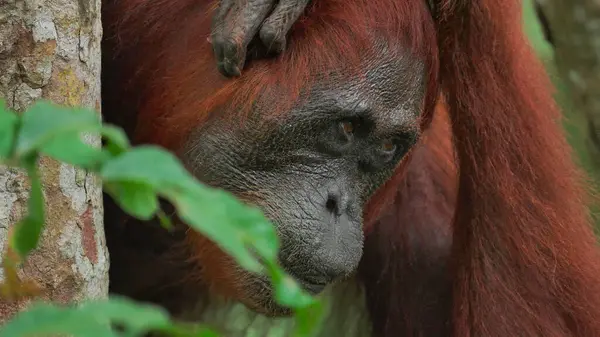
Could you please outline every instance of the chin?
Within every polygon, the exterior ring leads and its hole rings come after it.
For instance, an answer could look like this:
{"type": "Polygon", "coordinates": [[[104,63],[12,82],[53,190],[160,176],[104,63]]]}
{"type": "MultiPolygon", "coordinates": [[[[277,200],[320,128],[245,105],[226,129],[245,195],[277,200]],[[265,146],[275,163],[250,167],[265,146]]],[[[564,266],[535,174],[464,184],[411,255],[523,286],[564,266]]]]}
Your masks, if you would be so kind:
{"type": "Polygon", "coordinates": [[[293,310],[278,304],[274,296],[274,290],[269,279],[262,276],[248,275],[242,289],[239,289],[239,295],[237,300],[243,304],[249,309],[259,314],[269,317],[288,317],[293,315],[293,310]]]}
{"type": "Polygon", "coordinates": [[[289,317],[293,315],[293,310],[289,308],[280,305],[271,297],[263,298],[258,301],[243,301],[242,303],[249,309],[259,314],[269,317],[274,318],[289,317]]]}

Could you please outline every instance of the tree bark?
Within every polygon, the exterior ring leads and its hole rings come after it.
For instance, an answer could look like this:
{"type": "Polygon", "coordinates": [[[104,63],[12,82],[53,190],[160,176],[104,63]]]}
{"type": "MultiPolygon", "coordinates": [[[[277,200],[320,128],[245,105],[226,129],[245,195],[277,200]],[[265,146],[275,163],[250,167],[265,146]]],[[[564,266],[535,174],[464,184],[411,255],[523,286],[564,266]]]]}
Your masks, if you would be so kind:
{"type": "Polygon", "coordinates": [[[577,111],[584,115],[586,126],[583,130],[589,156],[593,171],[597,176],[600,169],[600,0],[537,0],[537,3],[547,22],[547,29],[554,47],[554,60],[562,81],[568,88],[570,100],[577,111]]]}
{"type": "MultiPolygon", "coordinates": [[[[5,101],[7,106],[21,112],[35,100],[46,99],[62,105],[91,107],[100,112],[100,43],[102,32],[100,17],[100,0],[0,0],[0,98],[5,101]]],[[[83,171],[44,157],[39,164],[44,184],[46,216],[46,227],[39,247],[23,265],[20,271],[21,277],[35,280],[43,289],[43,299],[61,303],[106,297],[108,292],[108,253],[105,246],[101,184],[98,178],[83,171]]],[[[22,171],[0,166],[0,251],[5,252],[7,234],[10,227],[24,215],[29,192],[28,179],[22,171]]],[[[16,312],[26,307],[29,301],[10,302],[0,299],[0,323],[9,319],[16,312]]],[[[100,138],[87,137],[92,144],[100,145],[100,138]]]]}

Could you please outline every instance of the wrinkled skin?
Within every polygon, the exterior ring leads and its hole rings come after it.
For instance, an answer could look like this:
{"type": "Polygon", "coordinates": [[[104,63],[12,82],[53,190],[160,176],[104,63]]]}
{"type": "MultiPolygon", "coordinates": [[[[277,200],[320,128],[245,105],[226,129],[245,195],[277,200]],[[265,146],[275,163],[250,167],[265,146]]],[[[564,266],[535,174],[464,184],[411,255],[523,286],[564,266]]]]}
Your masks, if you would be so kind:
{"type": "MultiPolygon", "coordinates": [[[[184,162],[201,181],[227,190],[258,205],[274,223],[282,242],[280,257],[282,265],[307,290],[315,294],[331,283],[355,272],[362,255],[363,240],[362,215],[365,204],[376,189],[390,178],[395,168],[410,148],[416,143],[419,134],[418,121],[424,94],[423,69],[420,63],[405,55],[400,48],[382,48],[366,62],[367,76],[362,79],[346,79],[338,73],[318,81],[309,93],[290,112],[279,118],[267,121],[264,117],[275,99],[282,96],[275,89],[256,103],[244,128],[239,130],[236,123],[216,119],[195,130],[182,150],[184,162]]],[[[237,296],[254,310],[272,315],[286,314],[286,310],[276,305],[272,299],[267,280],[254,277],[242,271],[237,271],[238,289],[244,293],[237,296]]],[[[214,115],[227,116],[232,114],[225,111],[214,115]]]]}

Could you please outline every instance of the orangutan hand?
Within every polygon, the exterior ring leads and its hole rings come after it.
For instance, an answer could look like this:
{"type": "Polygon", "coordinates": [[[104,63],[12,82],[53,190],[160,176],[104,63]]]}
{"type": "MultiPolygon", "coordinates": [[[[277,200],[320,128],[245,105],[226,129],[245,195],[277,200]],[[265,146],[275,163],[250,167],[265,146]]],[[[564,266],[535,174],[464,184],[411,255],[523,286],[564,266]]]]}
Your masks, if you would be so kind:
{"type": "Polygon", "coordinates": [[[250,43],[258,36],[261,48],[271,54],[281,53],[285,49],[286,43],[286,36],[292,26],[304,10],[310,0],[220,0],[212,21],[211,41],[217,62],[219,71],[226,77],[239,76],[246,60],[250,43]]]}

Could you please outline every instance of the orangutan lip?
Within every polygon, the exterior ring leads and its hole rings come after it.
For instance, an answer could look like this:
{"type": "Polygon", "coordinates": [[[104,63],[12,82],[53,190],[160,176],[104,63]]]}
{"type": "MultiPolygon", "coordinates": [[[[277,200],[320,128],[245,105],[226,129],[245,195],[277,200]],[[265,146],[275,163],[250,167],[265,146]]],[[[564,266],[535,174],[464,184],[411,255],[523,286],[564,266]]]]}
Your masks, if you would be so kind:
{"type": "Polygon", "coordinates": [[[321,277],[317,276],[308,276],[304,275],[306,276],[301,278],[297,277],[296,278],[297,281],[304,290],[307,291],[313,295],[317,295],[317,294],[321,293],[328,284],[326,280],[321,277]]]}
{"type": "Polygon", "coordinates": [[[301,286],[304,290],[308,292],[312,295],[316,295],[322,292],[327,285],[325,284],[318,284],[306,282],[299,282],[301,286]]]}
{"type": "Polygon", "coordinates": [[[313,273],[295,273],[291,270],[284,268],[289,274],[298,284],[301,287],[312,295],[316,295],[322,292],[329,284],[328,279],[320,275],[313,273]]]}

